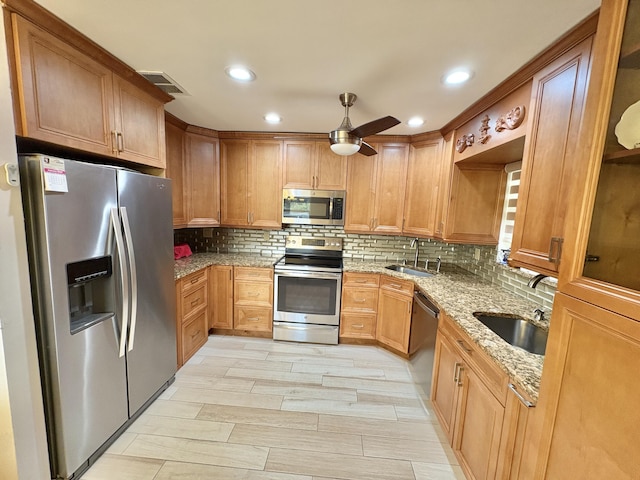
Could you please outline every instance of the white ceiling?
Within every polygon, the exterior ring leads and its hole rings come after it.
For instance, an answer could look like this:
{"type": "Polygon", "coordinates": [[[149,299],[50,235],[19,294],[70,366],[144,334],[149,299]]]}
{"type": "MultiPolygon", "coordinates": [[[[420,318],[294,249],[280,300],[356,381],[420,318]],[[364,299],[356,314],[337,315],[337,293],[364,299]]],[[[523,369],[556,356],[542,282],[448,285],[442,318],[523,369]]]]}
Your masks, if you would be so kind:
{"type": "Polygon", "coordinates": [[[190,124],[221,130],[325,133],[339,126],[344,112],[337,95],[347,90],[359,96],[349,115],[354,126],[391,114],[403,122],[384,134],[410,134],[439,129],[598,7],[599,0],[210,0],[36,0],[43,6],[137,70],[165,71],[191,95],[178,97],[166,106],[167,110],[190,124]],[[440,81],[444,73],[462,65],[476,72],[470,83],[454,88],[444,86],[440,81]],[[238,63],[247,64],[257,75],[257,80],[248,84],[237,84],[224,75],[224,67],[238,63]],[[283,116],[283,122],[275,127],[264,123],[263,115],[273,110],[283,116]],[[414,115],[423,116],[426,124],[414,130],[405,124],[414,115]]]}

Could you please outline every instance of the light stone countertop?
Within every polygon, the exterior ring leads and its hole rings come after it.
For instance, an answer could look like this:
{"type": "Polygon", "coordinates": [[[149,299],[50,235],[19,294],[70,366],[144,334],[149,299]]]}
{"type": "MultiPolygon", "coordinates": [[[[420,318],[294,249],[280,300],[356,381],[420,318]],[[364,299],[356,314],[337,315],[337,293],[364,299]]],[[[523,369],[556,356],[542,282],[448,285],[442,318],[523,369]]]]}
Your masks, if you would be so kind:
{"type": "MultiPolygon", "coordinates": [[[[378,273],[406,280],[410,280],[439,307],[447,313],[463,331],[493,359],[500,368],[508,374],[512,382],[529,396],[533,401],[537,401],[544,356],[529,353],[521,349],[510,345],[471,315],[477,311],[516,314],[535,324],[533,312],[538,305],[503,289],[464,270],[443,264],[442,272],[431,277],[417,277],[385,269],[386,263],[380,263],[344,260],[344,272],[378,273]]],[[[280,257],[265,257],[249,254],[229,254],[201,253],[175,261],[175,280],[211,265],[228,265],[254,267],[271,267],[280,257]]],[[[548,322],[544,322],[541,327],[548,329],[548,322]]]]}

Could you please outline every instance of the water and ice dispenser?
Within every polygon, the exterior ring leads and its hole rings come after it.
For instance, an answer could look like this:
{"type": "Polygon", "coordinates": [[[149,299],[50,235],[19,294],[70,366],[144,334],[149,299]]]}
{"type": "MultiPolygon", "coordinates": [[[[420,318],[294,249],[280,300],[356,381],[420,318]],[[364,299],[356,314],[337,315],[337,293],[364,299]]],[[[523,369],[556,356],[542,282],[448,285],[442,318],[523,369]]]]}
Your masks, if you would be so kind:
{"type": "Polygon", "coordinates": [[[112,273],[112,256],[103,256],[66,264],[69,302],[70,328],[72,335],[114,316],[113,308],[114,304],[113,297],[113,288],[111,279],[112,273]]]}

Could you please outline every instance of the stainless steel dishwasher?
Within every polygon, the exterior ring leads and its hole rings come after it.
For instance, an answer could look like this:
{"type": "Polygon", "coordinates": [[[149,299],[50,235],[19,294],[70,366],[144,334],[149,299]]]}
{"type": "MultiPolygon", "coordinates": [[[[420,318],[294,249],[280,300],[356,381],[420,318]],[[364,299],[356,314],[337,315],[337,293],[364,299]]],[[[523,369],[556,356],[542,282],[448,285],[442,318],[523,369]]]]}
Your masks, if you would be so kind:
{"type": "Polygon", "coordinates": [[[414,292],[409,345],[409,353],[410,369],[415,385],[426,404],[430,396],[436,337],[438,325],[439,309],[422,293],[417,290],[414,292]]]}

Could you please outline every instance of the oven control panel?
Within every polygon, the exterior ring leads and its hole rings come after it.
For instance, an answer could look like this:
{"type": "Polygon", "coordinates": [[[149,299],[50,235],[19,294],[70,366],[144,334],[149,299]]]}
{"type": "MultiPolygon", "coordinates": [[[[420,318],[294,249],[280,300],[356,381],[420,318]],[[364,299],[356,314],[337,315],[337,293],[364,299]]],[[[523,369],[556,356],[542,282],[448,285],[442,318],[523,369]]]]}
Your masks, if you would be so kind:
{"type": "Polygon", "coordinates": [[[286,239],[286,249],[293,249],[318,250],[325,250],[342,251],[343,239],[338,237],[315,237],[293,236],[288,236],[286,239]]]}

